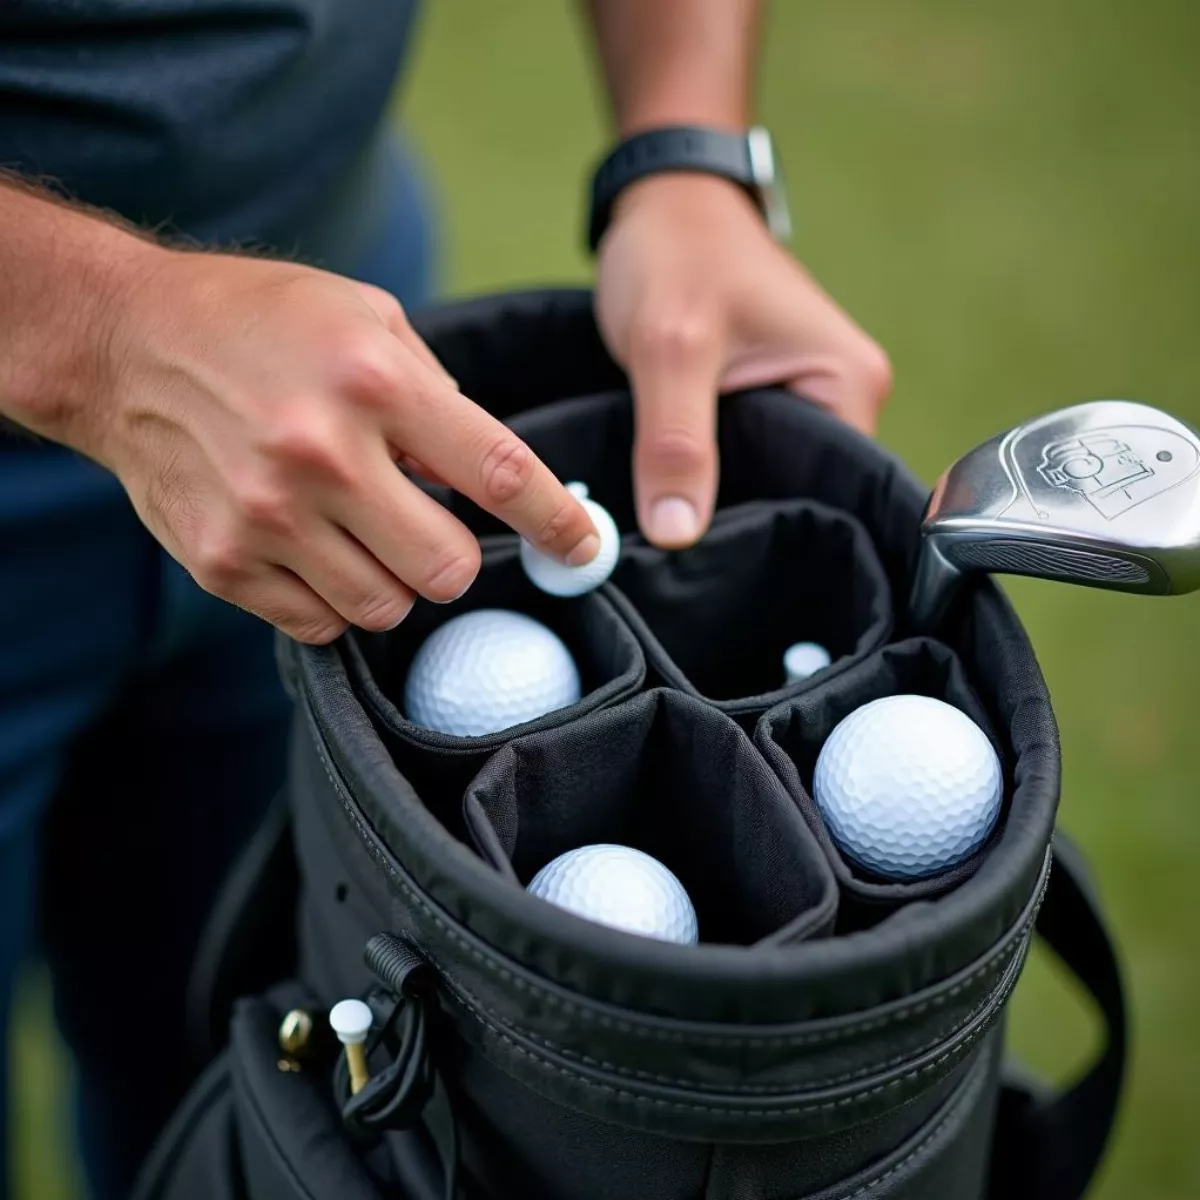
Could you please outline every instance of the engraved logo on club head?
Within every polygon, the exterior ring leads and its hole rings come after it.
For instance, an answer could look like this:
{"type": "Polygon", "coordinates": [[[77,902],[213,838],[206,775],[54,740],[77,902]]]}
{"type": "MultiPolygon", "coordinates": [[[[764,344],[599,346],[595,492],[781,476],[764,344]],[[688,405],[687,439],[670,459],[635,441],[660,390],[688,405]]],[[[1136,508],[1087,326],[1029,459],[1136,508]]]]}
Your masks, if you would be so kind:
{"type": "Polygon", "coordinates": [[[1109,520],[1137,502],[1133,489],[1135,485],[1153,477],[1155,473],[1127,443],[1107,432],[1097,432],[1076,438],[1050,443],[1044,449],[1038,472],[1049,485],[1072,490],[1083,496],[1109,520]]]}
{"type": "Polygon", "coordinates": [[[1053,519],[1055,508],[1070,497],[1085,503],[1107,522],[1185,482],[1200,469],[1200,451],[1194,441],[1173,430],[1144,425],[1102,427],[1041,443],[1039,452],[1037,443],[1013,447],[1013,462],[1025,497],[1042,519],[1053,519]]]}

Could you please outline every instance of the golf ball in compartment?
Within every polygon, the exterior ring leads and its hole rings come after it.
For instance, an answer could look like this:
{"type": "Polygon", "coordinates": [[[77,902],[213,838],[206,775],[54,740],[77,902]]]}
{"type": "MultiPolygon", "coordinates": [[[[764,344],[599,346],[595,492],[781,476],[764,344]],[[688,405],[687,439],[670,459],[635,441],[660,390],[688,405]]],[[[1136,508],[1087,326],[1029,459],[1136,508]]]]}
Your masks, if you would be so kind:
{"type": "Polygon", "coordinates": [[[814,774],[813,797],[831,837],[846,857],[877,875],[902,881],[937,875],[966,860],[986,841],[998,818],[1003,796],[1003,779],[1000,761],[984,732],[960,710],[933,697],[901,695],[875,700],[854,711],[836,726],[819,753],[814,774]]]}
{"type": "Polygon", "coordinates": [[[435,630],[420,647],[411,664],[405,684],[404,707],[410,722],[457,737],[481,736],[517,726],[578,702],[582,693],[578,669],[568,648],[552,630],[527,615],[500,609],[481,609],[458,616],[435,630]]]}
{"type": "Polygon", "coordinates": [[[521,563],[527,576],[534,585],[544,592],[559,597],[575,597],[595,589],[607,580],[616,566],[620,549],[620,535],[612,516],[601,506],[589,497],[586,485],[574,482],[567,485],[567,490],[578,499],[592,520],[600,540],[600,548],[591,562],[578,566],[566,565],[540,552],[529,542],[522,539],[520,546],[521,563]]]}
{"type": "Polygon", "coordinates": [[[641,851],[616,844],[596,844],[568,851],[544,866],[527,886],[530,893],[586,919],[646,937],[684,944],[695,944],[698,940],[698,920],[693,906],[682,884],[662,863],[641,851]]]}
{"type": "Polygon", "coordinates": [[[833,659],[826,648],[816,642],[798,642],[788,647],[783,656],[783,663],[786,681],[788,685],[800,682],[829,666],[833,659]]]}

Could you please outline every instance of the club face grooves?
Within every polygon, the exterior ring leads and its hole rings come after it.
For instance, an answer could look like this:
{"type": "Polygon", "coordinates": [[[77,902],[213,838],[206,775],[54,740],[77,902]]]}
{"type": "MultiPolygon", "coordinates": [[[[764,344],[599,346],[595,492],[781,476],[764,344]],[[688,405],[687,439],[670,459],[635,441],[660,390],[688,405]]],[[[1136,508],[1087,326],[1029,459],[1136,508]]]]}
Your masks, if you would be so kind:
{"type": "Polygon", "coordinates": [[[942,551],[947,560],[960,569],[1038,577],[1088,586],[1119,588],[1141,592],[1163,593],[1169,590],[1169,583],[1158,565],[1151,560],[1133,556],[1123,556],[1054,544],[999,537],[985,540],[950,541],[943,543],[942,551]]]}

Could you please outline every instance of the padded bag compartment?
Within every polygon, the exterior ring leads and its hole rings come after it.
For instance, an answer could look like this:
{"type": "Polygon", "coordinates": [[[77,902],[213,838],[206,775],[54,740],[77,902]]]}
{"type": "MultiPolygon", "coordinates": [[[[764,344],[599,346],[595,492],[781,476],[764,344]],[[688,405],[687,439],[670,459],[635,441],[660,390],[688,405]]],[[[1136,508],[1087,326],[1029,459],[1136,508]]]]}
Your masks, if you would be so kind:
{"type": "Polygon", "coordinates": [[[710,530],[698,545],[679,551],[662,551],[637,536],[627,537],[608,594],[644,644],[650,666],[663,683],[705,698],[727,713],[758,713],[881,646],[890,634],[893,614],[889,584],[866,532],[856,519],[813,500],[748,502],[718,511],[710,530]],[[832,666],[808,680],[786,685],[782,654],[791,644],[802,641],[816,641],[831,653],[832,666]]]}
{"type": "Polygon", "coordinates": [[[160,1135],[140,1171],[130,1200],[246,1200],[245,1182],[236,1145],[236,1111],[232,1091],[232,1053],[227,1050],[216,1057],[194,1083],[160,1135]]]}
{"type": "Polygon", "coordinates": [[[833,877],[790,797],[767,769],[742,730],[722,714],[686,695],[655,689],[565,731],[545,731],[510,742],[487,763],[465,795],[465,822],[482,856],[521,888],[550,860],[575,847],[610,842],[642,850],[663,863],[680,879],[697,912],[700,940],[735,945],[793,941],[831,929],[837,900],[833,877]]]}
{"type": "Polygon", "coordinates": [[[444,1200],[445,1163],[433,1140],[421,1130],[396,1130],[377,1135],[364,1135],[345,1129],[332,1082],[338,1047],[311,992],[290,979],[238,1002],[230,1024],[228,1045],[192,1087],[140,1171],[132,1200],[444,1200]],[[314,1025],[309,1046],[304,1056],[289,1059],[279,1048],[278,1031],[285,1014],[294,1008],[307,1012],[314,1025]]]}
{"type": "Polygon", "coordinates": [[[972,857],[940,874],[916,880],[892,881],[875,876],[844,856],[830,836],[811,794],[813,775],[819,753],[835,726],[857,708],[881,697],[915,693],[941,700],[963,711],[984,731],[999,757],[1004,770],[1006,798],[1012,794],[1014,750],[1008,740],[1000,737],[995,725],[969,681],[961,661],[947,645],[922,637],[891,644],[826,682],[776,706],[762,717],[755,731],[755,743],[794,798],[833,868],[843,899],[838,931],[845,932],[879,921],[904,904],[948,893],[975,873],[1003,831],[1008,811],[1007,800],[987,841],[972,857]]]}
{"type": "Polygon", "coordinates": [[[643,686],[646,671],[643,650],[609,598],[596,593],[568,599],[549,596],[533,586],[521,569],[517,539],[513,535],[488,545],[478,579],[461,599],[442,606],[420,601],[401,625],[386,633],[350,632],[336,644],[359,696],[403,772],[430,807],[449,827],[460,831],[459,812],[463,788],[497,746],[525,732],[564,726],[635,693],[643,686]],[[413,724],[403,712],[404,685],[412,660],[426,638],[450,619],[485,608],[514,609],[543,623],[559,636],[572,654],[580,675],[581,699],[575,704],[511,728],[478,737],[458,737],[413,724]]]}

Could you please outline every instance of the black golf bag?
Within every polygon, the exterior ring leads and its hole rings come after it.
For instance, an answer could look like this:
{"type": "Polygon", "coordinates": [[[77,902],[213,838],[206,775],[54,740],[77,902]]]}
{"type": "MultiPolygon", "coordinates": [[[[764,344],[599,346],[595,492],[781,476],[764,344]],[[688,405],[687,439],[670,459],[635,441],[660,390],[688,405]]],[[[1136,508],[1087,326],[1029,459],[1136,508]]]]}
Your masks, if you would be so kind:
{"type": "Polygon", "coordinates": [[[1031,647],[1001,591],[986,579],[969,587],[936,637],[914,635],[904,614],[926,491],[888,453],[792,395],[769,389],[724,398],[720,418],[721,492],[711,533],[691,551],[663,553],[636,535],[631,482],[632,411],[625,381],[598,340],[587,292],[563,291],[493,297],[429,311],[417,326],[468,394],[510,423],[561,478],[584,480],[626,535],[611,582],[576,600],[535,592],[521,571],[515,536],[464,498],[430,487],[482,540],[485,567],[468,595],[450,606],[421,605],[391,634],[352,633],[327,648],[280,642],[281,668],[296,705],[288,787],[222,898],[197,970],[192,1026],[212,1060],[145,1167],[138,1200],[374,1200],[379,1197],[598,1200],[1074,1200],[1086,1192],[1115,1115],[1125,1060],[1125,1018],[1118,966],[1077,856],[1054,829],[1061,763],[1052,708],[1031,647]],[[971,860],[935,878],[903,884],[866,876],[837,851],[809,794],[816,754],[837,721],[868,700],[900,692],[932,695],[965,710],[990,736],[1005,769],[1005,804],[995,833],[971,860]],[[551,626],[575,654],[584,696],[572,707],[496,736],[462,740],[415,727],[399,709],[407,667],[423,638],[452,616],[479,607],[519,608],[551,626]],[[594,925],[529,895],[522,885],[555,854],[596,841],[629,844],[653,854],[677,874],[697,907],[701,945],[677,946],[594,925]],[[1053,1093],[1015,1074],[1004,1061],[1004,1012],[1035,934],[1040,934],[1094,999],[1106,1025],[1102,1056],[1069,1090],[1053,1093]],[[326,1014],[343,997],[363,997],[374,1012],[367,1085],[355,1093],[326,1014]],[[782,648],[808,638],[829,647],[833,664],[802,683],[780,686],[782,648]]]}

